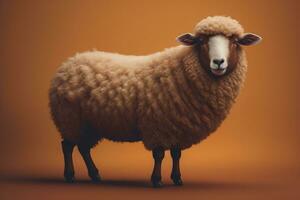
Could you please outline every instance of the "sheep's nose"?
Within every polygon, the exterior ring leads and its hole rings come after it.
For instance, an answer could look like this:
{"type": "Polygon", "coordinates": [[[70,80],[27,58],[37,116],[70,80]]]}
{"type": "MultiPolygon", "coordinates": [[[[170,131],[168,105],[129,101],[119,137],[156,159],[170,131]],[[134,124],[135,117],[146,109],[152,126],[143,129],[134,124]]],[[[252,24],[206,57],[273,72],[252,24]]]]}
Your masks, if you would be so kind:
{"type": "Polygon", "coordinates": [[[213,63],[219,66],[223,63],[224,63],[224,59],[213,59],[213,63]]]}

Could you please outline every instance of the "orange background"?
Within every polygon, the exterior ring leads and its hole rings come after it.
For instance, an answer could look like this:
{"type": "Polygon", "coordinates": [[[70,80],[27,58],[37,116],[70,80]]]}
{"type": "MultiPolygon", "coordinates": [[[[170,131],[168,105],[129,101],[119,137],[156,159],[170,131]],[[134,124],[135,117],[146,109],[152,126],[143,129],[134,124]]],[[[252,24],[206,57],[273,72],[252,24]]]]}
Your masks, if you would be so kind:
{"type": "MultiPolygon", "coordinates": [[[[216,132],[202,143],[183,152],[182,163],[182,174],[186,184],[185,188],[202,188],[202,196],[213,197],[205,188],[216,189],[231,187],[230,182],[283,183],[293,191],[279,194],[296,195],[293,188],[299,187],[300,168],[299,149],[299,75],[300,71],[299,62],[300,28],[298,19],[300,6],[298,1],[287,0],[283,1],[264,1],[256,0],[242,1],[234,0],[218,1],[214,0],[158,1],[126,0],[81,1],[77,0],[67,1],[20,1],[0,0],[0,121],[1,125],[0,140],[0,173],[11,181],[10,177],[46,177],[44,181],[14,186],[5,183],[0,194],[9,199],[18,186],[31,195],[30,184],[54,183],[46,180],[62,180],[63,161],[60,146],[60,138],[50,118],[47,93],[50,81],[57,67],[67,58],[78,52],[95,49],[126,54],[147,54],[177,45],[175,37],[184,32],[191,32],[198,21],[209,15],[229,15],[239,20],[246,30],[260,35],[264,38],[261,44],[246,49],[249,65],[246,83],[230,115],[216,132]]],[[[135,186],[134,180],[148,181],[152,168],[152,157],[150,152],[146,151],[141,143],[115,143],[104,141],[93,150],[94,159],[104,179],[116,179],[120,181],[105,189],[118,190],[118,184],[135,186]],[[128,184],[120,180],[129,180],[128,184]]],[[[76,149],[74,156],[76,175],[81,180],[87,179],[86,170],[76,149]]],[[[169,184],[170,162],[169,154],[165,155],[163,170],[164,181],[169,184]]],[[[96,195],[100,187],[86,186],[96,195]]],[[[121,194],[106,192],[106,197],[116,197],[121,194]]],[[[237,189],[236,193],[243,197],[248,194],[237,189]]],[[[148,197],[139,191],[140,197],[148,197]]],[[[168,189],[163,193],[168,197],[168,189]]],[[[277,193],[272,193],[274,197],[278,197],[277,193]]],[[[31,190],[39,194],[43,192],[31,190]]],[[[53,192],[53,196],[60,194],[53,192]]],[[[66,194],[68,190],[60,193],[66,194]]],[[[126,193],[126,189],[121,190],[126,193]]]]}

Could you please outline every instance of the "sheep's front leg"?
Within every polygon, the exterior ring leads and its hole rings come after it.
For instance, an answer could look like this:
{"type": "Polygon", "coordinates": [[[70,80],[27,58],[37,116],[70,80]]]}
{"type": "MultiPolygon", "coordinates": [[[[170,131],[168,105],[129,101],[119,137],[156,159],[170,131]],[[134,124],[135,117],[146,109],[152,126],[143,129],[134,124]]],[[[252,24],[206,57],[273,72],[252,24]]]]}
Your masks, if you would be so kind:
{"type": "Polygon", "coordinates": [[[179,163],[181,155],[181,149],[177,148],[173,148],[169,151],[171,152],[171,156],[173,161],[173,165],[172,169],[171,178],[173,181],[175,185],[179,186],[183,184],[182,180],[181,179],[180,167],[179,163]]]}
{"type": "Polygon", "coordinates": [[[152,183],[153,187],[161,187],[163,185],[161,179],[161,167],[162,161],[164,157],[164,150],[161,148],[157,148],[153,150],[152,153],[154,160],[155,161],[153,170],[151,178],[152,183]]]}

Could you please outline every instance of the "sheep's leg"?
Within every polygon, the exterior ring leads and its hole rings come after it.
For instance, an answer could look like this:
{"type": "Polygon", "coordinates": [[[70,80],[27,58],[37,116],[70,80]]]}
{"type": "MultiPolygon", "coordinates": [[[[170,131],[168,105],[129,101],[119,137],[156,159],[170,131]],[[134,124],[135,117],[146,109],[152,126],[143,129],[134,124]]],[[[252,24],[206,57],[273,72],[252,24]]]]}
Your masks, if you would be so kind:
{"type": "Polygon", "coordinates": [[[161,179],[161,167],[162,161],[164,157],[164,150],[161,148],[157,148],[153,150],[152,153],[154,160],[155,161],[153,170],[151,178],[152,183],[153,187],[161,187],[163,185],[161,179]]]}
{"type": "Polygon", "coordinates": [[[85,163],[88,170],[88,173],[93,182],[97,182],[101,181],[98,170],[93,161],[91,156],[90,151],[91,147],[87,145],[83,144],[79,144],[78,147],[80,153],[82,157],[83,158],[85,163]]]}
{"type": "Polygon", "coordinates": [[[172,169],[171,178],[173,181],[175,185],[179,186],[183,184],[183,183],[181,179],[180,167],[179,163],[181,155],[181,149],[177,148],[173,148],[169,151],[171,152],[171,156],[173,161],[173,165],[172,169]]]}
{"type": "Polygon", "coordinates": [[[64,165],[65,163],[64,170],[64,176],[66,181],[69,182],[74,182],[74,169],[72,155],[75,144],[72,143],[66,140],[61,141],[62,147],[64,158],[64,165]]]}

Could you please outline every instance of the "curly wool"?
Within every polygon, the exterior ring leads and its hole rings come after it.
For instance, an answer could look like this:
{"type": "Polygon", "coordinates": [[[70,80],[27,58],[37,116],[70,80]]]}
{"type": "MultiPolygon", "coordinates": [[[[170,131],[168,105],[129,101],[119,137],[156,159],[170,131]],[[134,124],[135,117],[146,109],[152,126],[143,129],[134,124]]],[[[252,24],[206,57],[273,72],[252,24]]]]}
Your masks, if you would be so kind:
{"type": "Polygon", "coordinates": [[[230,18],[232,17],[219,16],[216,16],[212,17],[208,17],[199,22],[195,27],[194,32],[195,30],[195,35],[203,34],[208,35],[223,34],[228,37],[235,35],[241,37],[244,32],[244,31],[242,27],[237,20],[230,18]]]}
{"type": "Polygon", "coordinates": [[[143,56],[130,56],[96,51],[81,53],[71,58],[61,66],[52,81],[49,94],[52,117],[63,138],[77,144],[83,142],[93,145],[103,138],[115,141],[142,141],[148,150],[158,147],[169,149],[175,146],[184,149],[201,141],[218,128],[227,115],[239,92],[240,87],[244,81],[247,66],[244,51],[240,52],[238,65],[232,73],[218,79],[211,77],[200,64],[196,50],[192,47],[178,46],[151,55],[143,56]]]}

